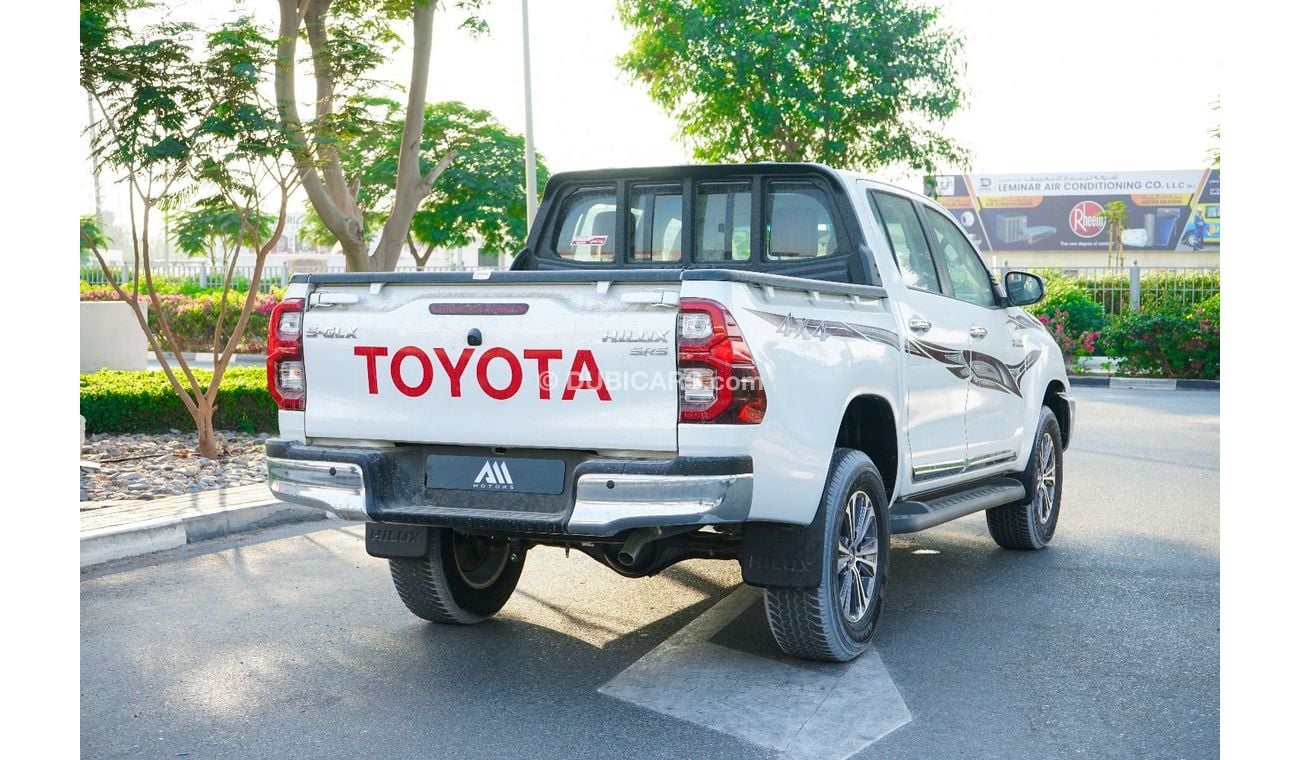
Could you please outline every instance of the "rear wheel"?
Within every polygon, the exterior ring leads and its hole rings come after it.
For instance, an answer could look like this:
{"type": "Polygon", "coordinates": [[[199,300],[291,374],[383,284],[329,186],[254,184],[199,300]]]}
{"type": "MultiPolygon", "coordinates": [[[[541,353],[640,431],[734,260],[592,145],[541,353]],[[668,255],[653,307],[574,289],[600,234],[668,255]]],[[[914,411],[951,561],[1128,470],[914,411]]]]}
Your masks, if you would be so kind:
{"type": "Polygon", "coordinates": [[[1022,503],[1006,505],[985,511],[989,533],[999,545],[1008,549],[1035,550],[1044,548],[1053,538],[1060,510],[1063,472],[1061,434],[1057,417],[1048,407],[1042,407],[1034,445],[1026,470],[1019,477],[1025,488],[1026,498],[1022,503]]]}
{"type": "Polygon", "coordinates": [[[825,512],[820,585],[810,589],[765,589],[765,606],[770,629],[783,653],[804,659],[845,662],[856,658],[867,648],[881,610],[888,563],[889,533],[884,511],[887,503],[883,481],[874,463],[860,450],[835,449],[820,508],[825,512]]]}
{"type": "Polygon", "coordinates": [[[525,557],[525,550],[508,540],[463,534],[447,528],[431,529],[429,552],[422,558],[390,559],[390,570],[398,595],[413,614],[432,622],[452,624],[471,624],[481,622],[499,611],[509,599],[521,575],[525,557]]]}

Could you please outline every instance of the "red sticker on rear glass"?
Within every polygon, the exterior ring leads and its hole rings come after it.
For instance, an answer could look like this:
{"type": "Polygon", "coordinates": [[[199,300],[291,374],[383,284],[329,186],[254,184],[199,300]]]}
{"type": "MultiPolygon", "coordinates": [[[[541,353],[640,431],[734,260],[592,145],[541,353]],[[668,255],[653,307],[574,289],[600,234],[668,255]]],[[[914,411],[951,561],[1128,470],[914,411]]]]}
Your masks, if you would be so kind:
{"type": "Polygon", "coordinates": [[[587,236],[574,237],[571,241],[571,246],[589,245],[596,246],[604,246],[609,236],[605,235],[589,235],[587,236]]]}

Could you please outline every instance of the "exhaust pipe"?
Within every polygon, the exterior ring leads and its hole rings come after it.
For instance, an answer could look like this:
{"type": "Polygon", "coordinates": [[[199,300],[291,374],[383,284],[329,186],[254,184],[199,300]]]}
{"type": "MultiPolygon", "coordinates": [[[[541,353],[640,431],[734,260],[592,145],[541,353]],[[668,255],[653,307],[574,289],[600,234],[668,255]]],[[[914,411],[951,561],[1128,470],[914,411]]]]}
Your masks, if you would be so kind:
{"type": "Polygon", "coordinates": [[[644,548],[651,542],[665,536],[665,530],[661,527],[649,527],[633,531],[618,553],[618,562],[630,567],[634,565],[644,548]]]}

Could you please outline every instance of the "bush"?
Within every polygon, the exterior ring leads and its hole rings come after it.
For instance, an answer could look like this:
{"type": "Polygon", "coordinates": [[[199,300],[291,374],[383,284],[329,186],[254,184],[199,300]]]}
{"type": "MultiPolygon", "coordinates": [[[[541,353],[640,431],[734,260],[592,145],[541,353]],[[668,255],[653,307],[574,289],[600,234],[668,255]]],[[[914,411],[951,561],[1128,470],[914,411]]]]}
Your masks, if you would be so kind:
{"type": "MultiPolygon", "coordinates": [[[[193,296],[178,294],[159,294],[159,300],[178,343],[177,350],[193,352],[211,352],[218,317],[222,311],[221,297],[219,293],[193,296]]],[[[241,353],[265,353],[270,313],[280,298],[275,294],[257,294],[247,325],[237,349],[241,353]]],[[[222,333],[222,346],[229,338],[238,321],[246,293],[231,291],[225,306],[225,316],[222,333]]],[[[81,301],[101,301],[118,300],[116,292],[107,286],[89,287],[82,283],[81,301]]],[[[150,308],[148,318],[151,329],[162,339],[156,310],[150,308]]]]}
{"type": "Polygon", "coordinates": [[[1168,305],[1163,308],[1127,313],[1115,316],[1102,332],[1101,340],[1106,353],[1117,358],[1121,372],[1127,374],[1185,378],[1218,379],[1220,371],[1220,297],[1216,294],[1189,309],[1181,309],[1168,305]]]}
{"type": "Polygon", "coordinates": [[[1062,277],[1047,278],[1047,293],[1045,299],[1028,309],[1041,320],[1045,317],[1053,321],[1061,323],[1064,333],[1073,336],[1100,331],[1105,325],[1106,319],[1105,310],[1091,295],[1077,284],[1075,280],[1062,277]]]}
{"type": "Polygon", "coordinates": [[[1050,316],[1039,316],[1040,320],[1057,343],[1066,361],[1070,362],[1080,357],[1094,355],[1101,334],[1100,330],[1093,330],[1073,331],[1070,326],[1070,313],[1059,309],[1050,316]]]}
{"type": "MultiPolygon", "coordinates": [[[[220,280],[214,276],[207,287],[202,287],[197,280],[186,278],[171,278],[157,275],[153,280],[156,292],[160,295],[185,295],[189,296],[212,295],[220,296],[223,289],[220,280]]],[[[93,284],[86,279],[102,279],[102,271],[96,266],[92,268],[83,269],[80,287],[83,300],[109,300],[107,296],[91,299],[84,297],[88,293],[97,293],[114,294],[111,286],[104,284],[93,284]]],[[[246,277],[237,276],[232,279],[231,294],[241,296],[248,291],[249,282],[246,277]]],[[[284,288],[271,285],[268,292],[280,299],[283,295],[284,288]]],[[[264,276],[261,283],[265,286],[267,280],[264,276]]],[[[142,279],[141,292],[144,293],[144,284],[142,279]]],[[[124,284],[124,289],[131,290],[124,284]]]]}
{"type": "MultiPolygon", "coordinates": [[[[87,433],[164,433],[171,429],[195,431],[193,419],[161,371],[102,371],[81,375],[80,414],[86,418],[87,433]]],[[[214,425],[218,430],[236,430],[248,433],[275,432],[278,428],[278,412],[266,388],[265,369],[258,367],[239,367],[226,370],[218,394],[214,425]]],[[[205,388],[211,379],[211,371],[193,370],[205,388]]]]}

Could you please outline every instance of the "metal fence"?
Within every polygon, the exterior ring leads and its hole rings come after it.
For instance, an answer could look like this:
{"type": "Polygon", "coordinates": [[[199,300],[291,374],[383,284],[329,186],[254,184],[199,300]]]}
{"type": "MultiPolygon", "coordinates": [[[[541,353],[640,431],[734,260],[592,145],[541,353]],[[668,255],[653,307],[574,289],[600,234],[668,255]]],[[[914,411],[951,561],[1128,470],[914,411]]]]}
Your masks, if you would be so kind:
{"type": "Polygon", "coordinates": [[[1062,278],[1071,280],[1090,293],[1095,301],[1103,306],[1108,314],[1171,306],[1190,307],[1220,292],[1220,272],[1219,268],[1171,267],[1142,267],[1134,265],[1127,267],[1062,268],[1037,268],[999,267],[995,271],[999,278],[1007,270],[1018,269],[1039,274],[1047,279],[1062,278]]]}
{"type": "MultiPolygon", "coordinates": [[[[163,278],[171,282],[185,282],[204,288],[222,286],[226,272],[220,267],[206,263],[183,262],[152,266],[151,271],[153,278],[163,278]]],[[[306,268],[268,264],[263,268],[258,291],[268,292],[273,288],[284,287],[294,273],[341,273],[347,270],[343,266],[306,268]]],[[[108,285],[109,281],[101,267],[96,264],[81,267],[81,281],[89,285],[108,285]]],[[[234,267],[232,285],[237,290],[246,290],[254,271],[254,266],[249,265],[234,267]]],[[[134,270],[125,264],[114,268],[113,277],[119,284],[132,281],[134,270]]],[[[423,271],[472,271],[462,267],[426,267],[423,271]]],[[[397,267],[395,272],[418,271],[416,267],[397,267]]]]}
{"type": "MultiPolygon", "coordinates": [[[[1220,292],[1220,271],[1216,268],[1134,267],[1057,268],[1028,268],[1048,279],[1067,278],[1081,286],[1110,314],[1168,305],[1191,306],[1220,292]]],[[[205,262],[183,262],[152,267],[153,276],[173,281],[185,281],[203,288],[221,286],[225,272],[205,262]]],[[[258,288],[263,292],[286,285],[292,273],[309,270],[268,264],[263,271],[258,288]]],[[[81,267],[81,281],[93,285],[108,285],[107,277],[98,265],[81,267]]],[[[245,290],[253,274],[253,266],[243,266],[235,268],[234,283],[236,289],[245,290]]],[[[132,270],[125,265],[114,271],[114,276],[120,284],[131,279],[132,270]]],[[[309,271],[335,273],[345,271],[343,267],[319,267],[309,271]]],[[[423,271],[469,271],[459,267],[428,267],[423,271]]],[[[1005,271],[1020,267],[997,267],[994,273],[1000,278],[1005,271]]],[[[415,267],[398,267],[396,271],[417,271],[415,267]]]]}

